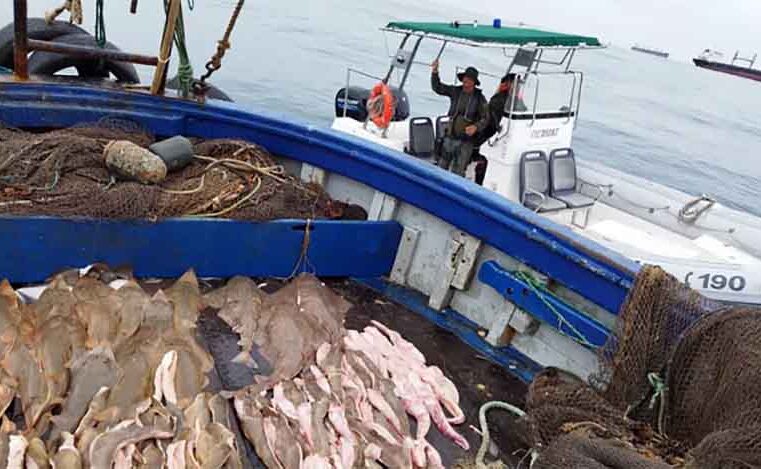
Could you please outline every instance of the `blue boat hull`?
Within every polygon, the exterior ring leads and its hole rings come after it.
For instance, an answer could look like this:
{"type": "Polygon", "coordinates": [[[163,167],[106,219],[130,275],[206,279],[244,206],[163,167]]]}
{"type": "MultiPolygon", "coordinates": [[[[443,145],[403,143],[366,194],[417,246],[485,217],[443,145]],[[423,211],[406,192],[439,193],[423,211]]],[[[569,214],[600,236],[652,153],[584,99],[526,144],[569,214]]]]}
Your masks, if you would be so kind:
{"type": "MultiPolygon", "coordinates": [[[[55,128],[96,121],[105,117],[116,117],[134,120],[158,136],[182,135],[205,138],[239,138],[261,144],[275,154],[322,168],[358,181],[422,209],[545,274],[611,312],[617,312],[627,293],[639,268],[636,263],[578,235],[468,181],[396,152],[338,132],[267,114],[248,112],[228,103],[200,104],[136,93],[72,85],[2,82],[0,86],[0,121],[9,126],[28,128],[55,128]]],[[[187,243],[186,250],[206,250],[209,256],[221,256],[218,248],[199,241],[214,238],[209,234],[198,237],[177,236],[173,242],[187,243]]],[[[10,242],[0,245],[0,258],[5,266],[24,249],[23,243],[10,242]]],[[[167,249],[160,241],[141,245],[140,254],[150,258],[167,249]]],[[[3,230],[21,232],[26,222],[22,219],[4,220],[3,230]]],[[[144,229],[166,230],[183,229],[173,221],[162,221],[144,229]]],[[[197,229],[212,232],[220,221],[201,221],[197,229]]],[[[350,270],[332,269],[331,274],[357,275],[350,270]]],[[[244,251],[238,261],[256,263],[256,256],[248,259],[244,251]]],[[[230,271],[210,269],[208,275],[227,275],[230,271]]],[[[143,273],[158,275],[168,269],[146,269],[143,273]]],[[[0,265],[0,274],[13,273],[0,265]]]]}

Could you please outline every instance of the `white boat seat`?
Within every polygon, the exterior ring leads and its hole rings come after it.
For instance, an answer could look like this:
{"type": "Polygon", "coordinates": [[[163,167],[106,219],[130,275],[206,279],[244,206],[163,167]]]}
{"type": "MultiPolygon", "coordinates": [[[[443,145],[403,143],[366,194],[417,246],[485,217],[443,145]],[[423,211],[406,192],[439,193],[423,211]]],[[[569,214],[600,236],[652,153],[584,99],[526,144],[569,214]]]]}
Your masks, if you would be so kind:
{"type": "Polygon", "coordinates": [[[569,208],[575,209],[589,207],[596,203],[594,199],[577,191],[578,181],[574,153],[572,149],[566,148],[552,150],[549,161],[551,186],[550,191],[551,196],[567,204],[569,208]]]}
{"type": "Polygon", "coordinates": [[[541,151],[529,151],[521,154],[520,165],[520,185],[521,203],[525,206],[537,212],[547,212],[561,210],[567,208],[567,204],[549,195],[550,183],[549,166],[547,158],[545,153],[541,151]]]}
{"type": "Polygon", "coordinates": [[[551,197],[542,198],[539,194],[532,193],[528,193],[524,196],[523,205],[533,210],[540,212],[547,212],[561,210],[567,208],[568,206],[565,202],[551,197]]]}
{"type": "Polygon", "coordinates": [[[432,120],[427,117],[417,117],[410,119],[408,152],[413,155],[423,158],[428,158],[433,155],[435,142],[434,131],[432,120]]]}
{"type": "Polygon", "coordinates": [[[589,207],[593,205],[595,201],[591,198],[583,194],[573,191],[575,192],[563,193],[557,193],[552,196],[557,199],[565,203],[570,208],[575,209],[589,207]]]}

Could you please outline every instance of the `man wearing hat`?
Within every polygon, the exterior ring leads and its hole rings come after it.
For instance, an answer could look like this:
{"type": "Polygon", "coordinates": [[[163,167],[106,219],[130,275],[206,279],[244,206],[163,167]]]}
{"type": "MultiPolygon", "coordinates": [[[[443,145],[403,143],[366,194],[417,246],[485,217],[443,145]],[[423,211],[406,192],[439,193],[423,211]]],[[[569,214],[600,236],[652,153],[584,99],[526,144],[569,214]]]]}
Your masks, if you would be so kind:
{"type": "Polygon", "coordinates": [[[474,150],[471,162],[475,162],[475,183],[482,185],[485,177],[488,161],[485,156],[481,155],[478,148],[499,131],[503,115],[507,112],[524,112],[528,110],[523,101],[520,86],[521,80],[515,73],[509,73],[502,78],[496,92],[489,101],[488,105],[490,116],[489,122],[485,129],[477,134],[474,139],[474,150]],[[515,95],[515,104],[513,104],[513,95],[515,95]]]}
{"type": "Polygon", "coordinates": [[[458,78],[463,84],[459,86],[452,86],[443,84],[440,79],[438,71],[439,64],[437,59],[432,65],[432,71],[431,82],[433,91],[437,94],[450,97],[450,107],[448,113],[450,121],[440,154],[436,156],[436,164],[457,174],[463,176],[473,154],[475,139],[478,133],[483,131],[489,123],[489,113],[487,101],[482,92],[477,87],[480,83],[477,69],[468,66],[465,71],[458,74],[458,78]]]}

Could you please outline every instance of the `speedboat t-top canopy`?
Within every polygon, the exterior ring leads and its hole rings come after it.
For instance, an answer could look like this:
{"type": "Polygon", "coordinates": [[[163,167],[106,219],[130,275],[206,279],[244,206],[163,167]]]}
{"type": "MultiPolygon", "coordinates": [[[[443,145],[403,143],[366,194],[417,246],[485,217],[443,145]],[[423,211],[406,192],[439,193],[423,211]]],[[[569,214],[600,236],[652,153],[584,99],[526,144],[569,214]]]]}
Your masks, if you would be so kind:
{"type": "Polygon", "coordinates": [[[603,47],[596,37],[559,33],[520,27],[515,27],[469,24],[434,22],[391,22],[382,30],[392,32],[407,33],[418,36],[422,36],[479,47],[504,47],[509,46],[520,47],[526,45],[531,45],[539,47],[562,47],[581,48],[603,47]]]}

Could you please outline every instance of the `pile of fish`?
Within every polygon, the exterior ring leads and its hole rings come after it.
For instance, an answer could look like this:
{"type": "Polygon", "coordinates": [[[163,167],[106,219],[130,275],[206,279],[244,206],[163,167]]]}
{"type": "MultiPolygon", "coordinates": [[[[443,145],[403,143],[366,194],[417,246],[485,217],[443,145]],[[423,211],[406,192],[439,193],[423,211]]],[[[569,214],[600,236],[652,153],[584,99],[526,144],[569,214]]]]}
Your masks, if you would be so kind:
{"type": "Polygon", "coordinates": [[[241,337],[241,353],[235,360],[255,366],[249,352],[254,343],[274,370],[267,376],[258,376],[257,383],[235,394],[234,406],[246,438],[253,444],[259,457],[269,468],[335,468],[396,467],[443,468],[439,452],[425,440],[433,421],[442,433],[467,451],[469,442],[451,427],[465,421],[456,387],[437,367],[426,365],[424,355],[398,333],[377,322],[360,332],[343,329],[344,316],[350,305],[312,276],[303,275],[272,295],[262,293],[250,279],[233,278],[227,286],[208,295],[207,303],[219,309],[219,314],[241,337]],[[417,420],[416,436],[411,435],[407,413],[417,420]]]}
{"type": "Polygon", "coordinates": [[[0,406],[4,413],[17,396],[24,416],[15,423],[4,415],[0,427],[0,468],[74,469],[83,468],[240,468],[242,461],[230,419],[235,417],[226,399],[203,391],[208,385],[207,373],[214,367],[211,357],[195,340],[196,319],[201,308],[201,297],[196,276],[190,271],[165,292],[160,290],[151,297],[133,280],[117,280],[118,290],[92,276],[61,275],[52,281],[34,304],[25,305],[7,282],[0,284],[0,321],[2,357],[0,364],[0,406]]]}
{"type": "Polygon", "coordinates": [[[456,386],[435,366],[428,366],[422,353],[397,333],[377,321],[360,331],[344,329],[344,318],[351,305],[312,275],[301,275],[274,293],[265,293],[250,278],[234,277],[224,286],[202,296],[195,273],[187,272],[169,288],[151,295],[131,277],[117,279],[100,271],[56,275],[34,301],[22,301],[24,290],[16,291],[6,282],[0,284],[0,411],[0,468],[66,469],[93,468],[178,468],[227,469],[250,467],[244,453],[247,439],[268,468],[443,468],[438,451],[426,440],[432,423],[457,445],[468,450],[468,442],[451,426],[465,422],[456,386]],[[196,341],[198,317],[204,310],[221,318],[238,334],[240,351],[233,361],[254,369],[255,382],[238,390],[210,390],[209,375],[216,365],[208,351],[196,341]],[[418,423],[413,436],[409,415],[418,423]]]}

